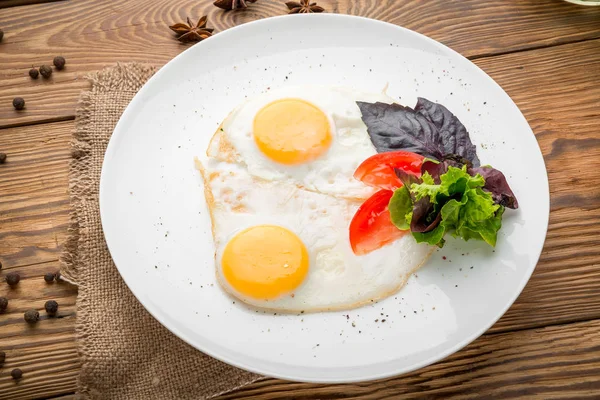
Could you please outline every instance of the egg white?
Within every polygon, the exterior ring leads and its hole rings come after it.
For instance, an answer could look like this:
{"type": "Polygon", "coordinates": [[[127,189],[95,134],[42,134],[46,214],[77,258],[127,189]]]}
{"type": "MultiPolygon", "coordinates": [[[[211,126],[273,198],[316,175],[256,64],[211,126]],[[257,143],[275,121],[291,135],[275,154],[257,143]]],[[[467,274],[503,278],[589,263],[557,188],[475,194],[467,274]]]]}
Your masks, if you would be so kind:
{"type": "Polygon", "coordinates": [[[310,85],[303,86],[289,86],[270,91],[250,99],[237,107],[227,116],[213,138],[206,154],[218,160],[243,164],[251,176],[270,181],[288,181],[304,189],[343,198],[356,199],[364,199],[374,193],[374,189],[353,178],[353,173],[361,162],[376,152],[369,138],[366,127],[361,118],[361,113],[355,101],[382,102],[390,103],[394,100],[383,93],[365,93],[353,89],[310,85]],[[298,98],[309,102],[321,109],[329,119],[332,135],[332,143],[328,150],[318,158],[306,163],[295,165],[285,165],[271,160],[262,153],[255,143],[252,130],[255,116],[263,107],[274,101],[287,98],[298,98]]]}
{"type": "Polygon", "coordinates": [[[416,243],[409,234],[394,242],[366,255],[357,256],[352,252],[348,238],[348,226],[360,202],[327,195],[302,189],[289,182],[275,182],[255,178],[240,164],[221,162],[213,159],[203,164],[197,163],[204,179],[206,197],[211,215],[214,241],[216,250],[215,258],[218,281],[225,291],[251,306],[285,312],[311,312],[354,308],[386,297],[398,291],[406,282],[411,273],[421,265],[431,252],[431,246],[416,243]],[[224,247],[235,234],[249,227],[264,224],[278,225],[288,229],[296,234],[304,243],[309,253],[309,269],[306,279],[297,289],[276,299],[267,300],[243,295],[236,291],[223,276],[221,262],[224,247]]]}

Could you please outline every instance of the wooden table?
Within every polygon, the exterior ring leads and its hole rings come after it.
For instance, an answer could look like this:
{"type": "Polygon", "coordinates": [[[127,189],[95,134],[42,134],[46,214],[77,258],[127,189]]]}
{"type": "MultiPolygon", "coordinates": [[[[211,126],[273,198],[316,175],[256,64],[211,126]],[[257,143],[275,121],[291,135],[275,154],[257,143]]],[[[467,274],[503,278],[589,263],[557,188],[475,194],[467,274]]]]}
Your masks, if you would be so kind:
{"type": "MultiPolygon", "coordinates": [[[[421,32],[463,53],[495,79],[517,103],[531,125],[545,157],[551,187],[551,216],[545,247],[535,273],[516,303],[490,331],[465,349],[435,365],[401,377],[370,383],[347,385],[318,385],[291,383],[272,379],[248,386],[224,398],[335,398],[432,397],[451,397],[600,397],[600,144],[600,7],[580,7],[558,0],[468,0],[462,1],[354,0],[322,0],[318,2],[329,12],[355,14],[384,20],[421,32]]],[[[206,0],[66,0],[0,0],[0,28],[6,32],[0,46],[0,152],[8,153],[8,161],[0,167],[0,258],[6,271],[20,271],[22,279],[18,289],[10,291],[5,283],[0,284],[0,296],[9,296],[10,310],[0,317],[0,350],[7,351],[7,361],[0,373],[0,399],[73,398],[79,366],[74,330],[77,289],[67,283],[45,284],[43,274],[58,269],[58,258],[66,236],[69,216],[67,168],[70,155],[69,140],[74,127],[74,115],[79,92],[89,87],[85,74],[120,61],[137,61],[163,65],[187,47],[175,41],[167,26],[190,15],[194,19],[207,13],[216,32],[247,21],[287,13],[283,1],[260,0],[245,11],[224,13],[206,0]],[[28,327],[23,320],[23,312],[30,308],[41,309],[48,298],[59,301],[63,317],[28,327]],[[67,68],[48,79],[31,80],[27,74],[32,65],[51,64],[54,55],[64,55],[67,68]],[[26,109],[17,113],[12,107],[13,97],[25,97],[26,109]],[[10,378],[10,371],[19,366],[25,377],[17,384],[10,378]]]]}

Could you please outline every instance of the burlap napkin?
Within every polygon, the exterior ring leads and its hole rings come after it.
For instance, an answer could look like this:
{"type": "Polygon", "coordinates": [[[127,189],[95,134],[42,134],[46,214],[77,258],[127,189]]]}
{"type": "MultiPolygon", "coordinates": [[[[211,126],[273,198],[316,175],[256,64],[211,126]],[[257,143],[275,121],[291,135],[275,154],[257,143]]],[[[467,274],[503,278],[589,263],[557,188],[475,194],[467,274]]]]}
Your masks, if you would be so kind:
{"type": "Polygon", "coordinates": [[[229,366],[194,349],[173,335],[148,313],[129,290],[121,278],[111,258],[104,239],[100,221],[98,196],[101,167],[106,147],[119,117],[138,90],[155,73],[155,68],[139,64],[125,64],[103,70],[91,76],[92,89],[82,94],[76,117],[76,129],[72,143],[72,160],[70,166],[69,185],[72,210],[72,222],[63,259],[62,273],[65,278],[78,286],[76,331],[82,367],[78,382],[79,393],[85,398],[118,399],[205,399],[231,390],[256,380],[258,376],[229,366]]]}

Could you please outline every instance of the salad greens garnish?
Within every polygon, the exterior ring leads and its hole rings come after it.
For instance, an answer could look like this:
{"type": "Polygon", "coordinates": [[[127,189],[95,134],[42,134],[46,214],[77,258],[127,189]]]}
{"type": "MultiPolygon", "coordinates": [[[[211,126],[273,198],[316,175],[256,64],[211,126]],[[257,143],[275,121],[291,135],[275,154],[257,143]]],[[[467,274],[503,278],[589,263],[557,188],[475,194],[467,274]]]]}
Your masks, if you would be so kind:
{"type": "Polygon", "coordinates": [[[446,233],[467,240],[475,239],[484,241],[492,246],[496,245],[498,231],[502,225],[502,216],[506,208],[518,209],[518,202],[503,173],[490,166],[480,166],[480,162],[467,130],[457,117],[442,105],[419,97],[415,108],[394,104],[357,102],[372,142],[378,153],[402,150],[416,153],[426,157],[422,163],[420,177],[399,168],[394,171],[404,186],[395,190],[388,206],[392,223],[400,230],[410,230],[417,242],[423,242],[443,247],[446,233]]]}

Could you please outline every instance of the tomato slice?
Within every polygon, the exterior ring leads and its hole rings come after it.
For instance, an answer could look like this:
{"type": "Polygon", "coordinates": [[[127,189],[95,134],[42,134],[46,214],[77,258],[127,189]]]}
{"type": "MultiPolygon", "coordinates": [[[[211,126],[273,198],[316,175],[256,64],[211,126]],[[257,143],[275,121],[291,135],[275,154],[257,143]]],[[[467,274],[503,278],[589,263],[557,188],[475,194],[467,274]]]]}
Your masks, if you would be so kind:
{"type": "Polygon", "coordinates": [[[383,189],[394,190],[402,186],[402,183],[395,173],[393,168],[398,168],[410,173],[420,176],[421,165],[424,157],[415,153],[403,151],[395,151],[391,152],[380,153],[372,156],[365,160],[355,171],[354,177],[368,185],[383,189]]]}
{"type": "Polygon", "coordinates": [[[377,192],[370,197],[359,207],[350,224],[349,229],[349,238],[352,249],[356,255],[364,255],[385,245],[396,240],[407,232],[399,230],[391,221],[388,205],[394,191],[384,189],[377,192]]]}

